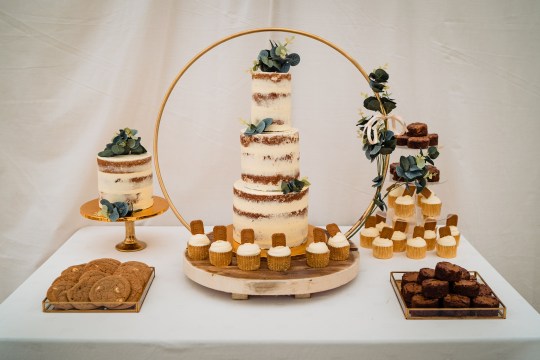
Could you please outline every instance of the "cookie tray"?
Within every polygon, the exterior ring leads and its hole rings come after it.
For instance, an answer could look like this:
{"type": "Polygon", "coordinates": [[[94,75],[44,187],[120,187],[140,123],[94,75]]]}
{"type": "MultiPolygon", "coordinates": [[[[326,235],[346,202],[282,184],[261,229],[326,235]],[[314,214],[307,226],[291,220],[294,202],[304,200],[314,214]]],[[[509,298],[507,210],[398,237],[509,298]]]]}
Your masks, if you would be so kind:
{"type": "Polygon", "coordinates": [[[107,308],[103,306],[89,310],[82,310],[73,308],[65,310],[57,307],[63,307],[75,304],[86,305],[94,305],[90,302],[51,302],[48,298],[44,298],[42,302],[42,311],[48,313],[138,313],[141,309],[150,287],[155,277],[155,268],[151,267],[152,271],[143,291],[138,301],[136,302],[126,302],[120,303],[119,307],[125,307],[125,309],[107,308]]]}
{"type": "MultiPolygon", "coordinates": [[[[507,310],[506,307],[497,295],[492,290],[494,298],[495,296],[500,304],[498,308],[411,308],[407,306],[401,292],[401,279],[405,271],[395,271],[390,273],[390,281],[402,310],[404,315],[407,320],[418,320],[467,319],[505,319],[507,310]]],[[[478,283],[488,285],[477,271],[471,271],[470,274],[475,276],[478,283]]]]}

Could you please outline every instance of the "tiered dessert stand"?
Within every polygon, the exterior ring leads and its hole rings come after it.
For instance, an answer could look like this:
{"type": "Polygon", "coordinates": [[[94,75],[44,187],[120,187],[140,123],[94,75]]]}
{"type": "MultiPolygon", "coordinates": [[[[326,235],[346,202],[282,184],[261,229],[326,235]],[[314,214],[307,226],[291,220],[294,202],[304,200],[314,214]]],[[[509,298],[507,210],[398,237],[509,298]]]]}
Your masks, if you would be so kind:
{"type": "MultiPolygon", "coordinates": [[[[359,253],[356,245],[351,244],[350,259],[343,261],[330,261],[329,267],[321,268],[311,268],[306,265],[305,251],[307,244],[312,241],[312,234],[313,226],[310,225],[308,239],[306,243],[298,247],[291,248],[292,258],[291,268],[286,272],[274,272],[264,268],[254,271],[241,271],[235,265],[235,258],[230,266],[223,268],[219,268],[211,265],[208,260],[194,261],[189,258],[186,251],[184,255],[184,271],[187,277],[203,286],[223,292],[231,293],[233,299],[246,299],[251,295],[293,295],[297,298],[305,298],[314,293],[337,288],[353,280],[359,272],[359,253]]],[[[283,28],[261,28],[246,31],[231,35],[216,42],[199,53],[184,66],[170,86],[162,102],[155,126],[153,151],[156,174],[162,191],[172,210],[181,223],[190,231],[189,224],[178,211],[168,193],[160,172],[158,146],[160,125],[165,107],[172,92],[182,76],[195,62],[212,49],[228,41],[238,37],[261,32],[285,32],[303,36],[316,40],[332,48],[351,62],[369,84],[369,77],[365,70],[353,58],[340,48],[328,41],[315,35],[301,31],[283,28]]],[[[358,221],[349,229],[345,235],[349,239],[357,232],[376,206],[373,199],[358,221]]],[[[232,225],[229,225],[227,239],[233,246],[233,251],[238,245],[232,236],[232,225]]],[[[389,156],[383,156],[382,164],[384,177],[388,169],[389,156]]],[[[376,194],[380,193],[385,179],[376,189],[376,194]]],[[[265,257],[264,250],[261,256],[265,257]]],[[[211,232],[208,237],[212,239],[211,232]]],[[[379,94],[373,94],[378,98],[379,94]]]]}

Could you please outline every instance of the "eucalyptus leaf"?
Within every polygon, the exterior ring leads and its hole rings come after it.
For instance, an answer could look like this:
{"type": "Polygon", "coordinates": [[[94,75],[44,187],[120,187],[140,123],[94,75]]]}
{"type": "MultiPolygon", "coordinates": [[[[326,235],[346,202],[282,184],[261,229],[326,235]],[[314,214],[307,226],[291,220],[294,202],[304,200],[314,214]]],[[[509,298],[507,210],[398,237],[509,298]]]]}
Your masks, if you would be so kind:
{"type": "Polygon", "coordinates": [[[392,110],[396,108],[396,104],[393,100],[386,97],[381,97],[381,101],[385,110],[386,114],[389,114],[392,110]]]}
{"type": "Polygon", "coordinates": [[[380,111],[380,104],[376,97],[372,96],[365,99],[363,105],[366,109],[373,111],[380,111]]]}
{"type": "Polygon", "coordinates": [[[136,147],[137,143],[137,141],[133,139],[128,139],[127,143],[128,147],[132,149],[136,147]]]}
{"type": "Polygon", "coordinates": [[[290,65],[289,63],[285,63],[281,66],[280,71],[280,73],[287,73],[290,69],[290,65]]]}
{"type": "Polygon", "coordinates": [[[385,87],[385,85],[374,81],[372,80],[370,80],[370,86],[373,91],[379,93],[383,91],[385,87]]]}
{"type": "Polygon", "coordinates": [[[266,123],[264,121],[260,121],[257,125],[255,129],[255,132],[259,134],[263,132],[266,126],[266,123]]]}
{"type": "Polygon", "coordinates": [[[109,215],[109,220],[113,222],[117,221],[119,218],[120,217],[118,212],[117,208],[113,208],[112,212],[109,215]]]}
{"type": "Polygon", "coordinates": [[[299,55],[295,53],[292,53],[287,55],[287,59],[290,66],[295,66],[299,64],[300,62],[300,57],[299,55]]]}
{"type": "Polygon", "coordinates": [[[124,150],[124,148],[120,146],[115,144],[116,145],[113,145],[111,149],[114,154],[119,155],[123,154],[124,150]]]}
{"type": "Polygon", "coordinates": [[[401,156],[400,159],[400,165],[403,170],[404,171],[408,171],[410,167],[410,164],[408,160],[405,156],[401,156]]]}
{"type": "Polygon", "coordinates": [[[98,156],[105,157],[113,157],[115,155],[113,151],[109,149],[106,149],[98,153],[98,156]]]}

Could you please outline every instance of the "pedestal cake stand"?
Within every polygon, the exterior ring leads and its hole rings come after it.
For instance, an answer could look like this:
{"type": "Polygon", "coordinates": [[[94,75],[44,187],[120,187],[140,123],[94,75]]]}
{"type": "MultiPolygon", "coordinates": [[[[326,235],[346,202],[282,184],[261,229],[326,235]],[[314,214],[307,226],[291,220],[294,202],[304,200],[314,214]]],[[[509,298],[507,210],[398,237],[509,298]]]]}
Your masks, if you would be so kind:
{"type": "MultiPolygon", "coordinates": [[[[146,243],[137,239],[135,233],[135,221],[141,220],[159,215],[165,212],[169,207],[168,202],[163,198],[155,196],[153,198],[153,205],[149,208],[135,212],[130,216],[119,218],[117,222],[124,222],[125,226],[125,237],[124,241],[117,244],[116,249],[123,252],[131,252],[143,250],[147,246],[146,243]]],[[[111,222],[111,221],[99,213],[100,209],[99,199],[94,199],[83,204],[80,209],[81,215],[86,218],[97,221],[107,222],[111,222]]]]}

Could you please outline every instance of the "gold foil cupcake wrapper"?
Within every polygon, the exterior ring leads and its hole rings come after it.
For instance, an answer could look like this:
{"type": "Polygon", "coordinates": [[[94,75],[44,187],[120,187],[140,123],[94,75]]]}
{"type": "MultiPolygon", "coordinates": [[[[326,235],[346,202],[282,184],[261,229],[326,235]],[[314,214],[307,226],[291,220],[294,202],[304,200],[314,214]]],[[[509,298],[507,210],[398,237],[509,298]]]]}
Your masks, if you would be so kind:
{"type": "Polygon", "coordinates": [[[307,252],[306,253],[307,265],[313,268],[322,268],[328,266],[330,258],[330,252],[318,254],[307,252]]]}
{"type": "Polygon", "coordinates": [[[406,250],[406,255],[408,258],[415,259],[421,259],[425,258],[427,249],[427,247],[415,247],[407,245],[406,250]]]}
{"type": "Polygon", "coordinates": [[[237,265],[240,270],[248,271],[252,271],[257,270],[260,268],[260,255],[248,256],[237,255],[237,265]]]}
{"type": "Polygon", "coordinates": [[[393,242],[393,252],[405,252],[406,250],[406,245],[407,239],[403,239],[405,240],[392,240],[393,242]]]}
{"type": "Polygon", "coordinates": [[[437,256],[450,259],[451,258],[455,258],[457,254],[457,245],[455,246],[444,246],[439,244],[438,243],[436,247],[437,255],[437,256]]]}
{"type": "Polygon", "coordinates": [[[432,218],[437,218],[440,216],[442,208],[442,203],[438,204],[429,204],[423,203],[422,209],[422,213],[425,217],[432,218]]]}
{"type": "Polygon", "coordinates": [[[415,208],[414,204],[405,205],[403,204],[397,204],[396,202],[394,210],[395,211],[395,215],[400,218],[409,218],[415,215],[415,208]]]}
{"type": "Polygon", "coordinates": [[[267,264],[269,269],[273,271],[277,271],[279,272],[286,271],[290,268],[291,264],[291,256],[280,257],[270,256],[272,255],[267,255],[267,264]]]}
{"type": "Polygon", "coordinates": [[[425,240],[427,244],[427,251],[431,251],[435,249],[437,241],[436,242],[436,238],[431,238],[433,239],[425,239],[425,240]]]}
{"type": "Polygon", "coordinates": [[[349,245],[342,247],[335,247],[331,245],[328,245],[328,246],[330,250],[330,258],[331,260],[342,261],[346,260],[349,258],[350,250],[350,245],[349,245]]]}
{"type": "Polygon", "coordinates": [[[209,252],[210,244],[202,246],[193,246],[188,244],[188,255],[190,259],[195,260],[204,260],[208,258],[209,256],[209,252]]]}
{"type": "Polygon", "coordinates": [[[225,252],[221,253],[209,251],[209,255],[210,263],[215,266],[220,267],[224,267],[229,266],[232,260],[232,251],[225,252]]]}
{"type": "Polygon", "coordinates": [[[389,246],[385,247],[381,246],[373,246],[373,255],[375,258],[382,259],[388,259],[392,258],[393,254],[393,246],[389,246]]]}
{"type": "Polygon", "coordinates": [[[371,249],[372,247],[372,243],[375,238],[376,237],[366,236],[360,234],[360,246],[364,248],[367,248],[371,249]]]}

